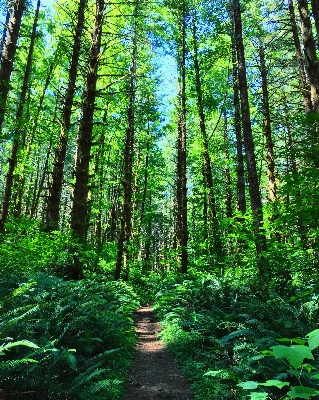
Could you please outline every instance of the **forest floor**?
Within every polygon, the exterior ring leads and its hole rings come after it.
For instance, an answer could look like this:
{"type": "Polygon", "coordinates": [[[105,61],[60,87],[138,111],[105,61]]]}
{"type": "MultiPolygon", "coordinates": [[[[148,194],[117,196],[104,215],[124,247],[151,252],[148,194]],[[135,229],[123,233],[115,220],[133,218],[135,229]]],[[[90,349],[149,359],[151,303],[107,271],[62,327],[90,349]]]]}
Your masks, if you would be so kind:
{"type": "Polygon", "coordinates": [[[136,326],[136,332],[139,338],[135,348],[135,353],[132,368],[130,381],[126,389],[126,400],[193,400],[194,396],[188,382],[177,365],[158,338],[158,333],[160,330],[160,325],[156,321],[151,309],[149,306],[144,306],[137,311],[134,318],[136,326]]]}

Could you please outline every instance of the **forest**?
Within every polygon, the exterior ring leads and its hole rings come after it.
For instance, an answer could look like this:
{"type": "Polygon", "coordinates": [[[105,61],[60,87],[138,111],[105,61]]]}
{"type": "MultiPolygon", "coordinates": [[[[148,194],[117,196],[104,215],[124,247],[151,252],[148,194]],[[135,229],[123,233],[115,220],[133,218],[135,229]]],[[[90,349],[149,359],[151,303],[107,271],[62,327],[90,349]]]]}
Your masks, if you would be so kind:
{"type": "Polygon", "coordinates": [[[151,304],[162,327],[159,335],[188,378],[198,400],[250,399],[254,400],[319,399],[319,4],[318,0],[151,0],[0,0],[0,399],[122,400],[136,340],[133,314],[143,303],[151,304]]]}

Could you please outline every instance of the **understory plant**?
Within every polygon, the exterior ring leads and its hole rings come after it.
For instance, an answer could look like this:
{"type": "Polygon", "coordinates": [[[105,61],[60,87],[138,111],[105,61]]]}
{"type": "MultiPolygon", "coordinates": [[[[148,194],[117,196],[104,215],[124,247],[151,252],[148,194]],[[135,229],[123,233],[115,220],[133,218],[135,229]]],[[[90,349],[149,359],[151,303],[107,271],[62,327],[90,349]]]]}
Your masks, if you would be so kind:
{"type": "MultiPolygon", "coordinates": [[[[163,283],[162,288],[157,295],[154,307],[161,321],[163,328],[161,336],[183,368],[193,385],[197,399],[247,399],[247,391],[237,385],[241,382],[262,382],[274,380],[290,383],[282,390],[275,386],[269,386],[267,391],[273,400],[282,398],[289,390],[294,391],[293,387],[301,386],[297,378],[286,365],[274,357],[259,358],[262,351],[266,348],[277,349],[277,338],[305,338],[307,333],[316,329],[318,312],[318,297],[315,288],[292,288],[288,297],[271,291],[268,298],[264,298],[254,291],[243,277],[226,274],[222,277],[206,276],[187,279],[176,277],[163,283]],[[287,372],[291,379],[285,378],[287,372]]],[[[312,383],[305,381],[304,386],[309,386],[316,390],[316,383],[312,378],[312,383]]],[[[303,363],[303,377],[310,365],[303,363]]],[[[312,368],[317,368],[314,360],[312,368]]]]}
{"type": "Polygon", "coordinates": [[[2,399],[107,399],[112,400],[122,398],[123,385],[130,363],[135,338],[132,314],[139,304],[135,294],[129,286],[122,282],[110,282],[103,280],[66,281],[43,273],[20,277],[20,285],[1,298],[0,349],[0,391],[2,399]]]}
{"type": "Polygon", "coordinates": [[[282,345],[271,346],[271,350],[265,350],[260,355],[252,357],[253,360],[261,360],[266,357],[271,357],[282,360],[284,366],[283,371],[273,379],[268,380],[264,382],[248,381],[239,383],[238,386],[248,390],[259,389],[250,393],[251,400],[261,400],[272,399],[271,394],[268,389],[273,388],[286,389],[286,394],[281,398],[290,399],[300,398],[305,399],[309,399],[319,394],[318,385],[319,374],[318,363],[316,366],[304,361],[307,360],[315,360],[312,351],[319,347],[319,328],[307,334],[305,339],[299,338],[290,339],[284,338],[278,340],[282,342],[289,341],[292,343],[290,346],[282,345]],[[297,381],[297,385],[293,385],[291,380],[297,381]]]}

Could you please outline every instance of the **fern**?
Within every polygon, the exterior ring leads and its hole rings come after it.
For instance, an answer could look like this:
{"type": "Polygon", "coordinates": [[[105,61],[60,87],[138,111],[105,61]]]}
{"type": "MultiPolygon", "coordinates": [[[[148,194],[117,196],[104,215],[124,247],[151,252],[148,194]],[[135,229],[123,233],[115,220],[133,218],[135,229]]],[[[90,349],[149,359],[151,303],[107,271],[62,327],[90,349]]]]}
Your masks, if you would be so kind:
{"type": "Polygon", "coordinates": [[[38,346],[32,342],[25,340],[20,340],[22,341],[12,342],[11,342],[5,345],[1,345],[0,348],[0,356],[4,354],[5,351],[17,346],[25,346],[31,348],[39,348],[39,346],[38,346]]]}
{"type": "Polygon", "coordinates": [[[26,364],[34,363],[38,363],[38,361],[30,358],[24,358],[17,360],[1,361],[0,366],[0,371],[3,379],[4,375],[5,376],[7,377],[12,371],[17,369],[20,367],[25,365],[26,364]]]}
{"type": "Polygon", "coordinates": [[[100,375],[107,370],[98,368],[102,366],[102,362],[99,362],[86,369],[87,370],[83,372],[78,375],[73,381],[70,386],[70,390],[71,392],[77,389],[85,384],[93,378],[100,375]]]}

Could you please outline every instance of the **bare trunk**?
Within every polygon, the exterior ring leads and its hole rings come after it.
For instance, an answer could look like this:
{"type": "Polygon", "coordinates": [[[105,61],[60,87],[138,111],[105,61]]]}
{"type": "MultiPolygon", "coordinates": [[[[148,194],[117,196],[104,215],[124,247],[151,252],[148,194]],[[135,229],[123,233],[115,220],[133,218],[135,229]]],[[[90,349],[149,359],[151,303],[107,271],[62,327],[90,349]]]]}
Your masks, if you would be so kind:
{"type": "MultiPolygon", "coordinates": [[[[6,179],[5,190],[2,208],[2,216],[0,222],[0,232],[4,231],[4,225],[7,221],[12,193],[12,188],[14,181],[14,172],[17,164],[20,145],[25,142],[23,125],[23,121],[26,98],[28,92],[29,82],[31,71],[35,40],[39,14],[40,0],[38,0],[32,29],[30,45],[29,44],[28,54],[19,101],[16,116],[16,127],[13,134],[13,142],[10,159],[9,160],[9,167],[6,179]]],[[[0,93],[1,91],[1,71],[0,73],[0,93]]],[[[0,119],[1,117],[1,110],[0,112],[0,119]]],[[[0,103],[0,110],[1,108],[1,102],[0,103]]],[[[1,127],[1,120],[0,125],[1,127]]]]}
{"type": "Polygon", "coordinates": [[[233,68],[232,72],[233,78],[233,87],[234,119],[236,139],[237,161],[237,207],[239,211],[245,215],[247,206],[246,204],[245,185],[245,172],[244,165],[243,144],[241,122],[240,102],[239,91],[238,71],[236,49],[235,36],[233,32],[232,39],[232,58],[233,68]]]}
{"type": "Polygon", "coordinates": [[[221,255],[222,247],[219,232],[219,226],[217,217],[216,202],[213,181],[211,163],[205,118],[205,116],[203,104],[202,87],[200,75],[200,69],[198,57],[197,32],[195,16],[193,16],[192,26],[193,36],[194,64],[196,84],[197,102],[197,106],[202,139],[203,153],[202,152],[204,166],[203,170],[206,190],[208,198],[209,219],[212,229],[212,233],[215,251],[216,255],[221,255]]]}
{"type": "Polygon", "coordinates": [[[299,13],[300,17],[302,37],[303,42],[305,59],[306,67],[309,79],[311,96],[312,108],[314,112],[319,113],[319,64],[316,52],[315,41],[312,32],[312,27],[308,8],[308,4],[306,0],[297,0],[299,13]]]}
{"type": "Polygon", "coordinates": [[[26,0],[16,0],[14,6],[14,10],[10,21],[9,28],[6,41],[4,50],[2,56],[0,67],[0,132],[1,132],[5,114],[6,108],[6,104],[9,90],[10,86],[10,79],[13,68],[14,61],[17,45],[21,24],[22,17],[25,7],[26,0]]]}
{"type": "Polygon", "coordinates": [[[227,218],[231,218],[233,213],[232,212],[232,198],[231,183],[230,166],[229,168],[230,163],[229,144],[228,130],[227,119],[226,108],[225,106],[224,115],[224,140],[225,152],[226,164],[225,173],[226,195],[226,214],[227,218]]]}
{"type": "MultiPolygon", "coordinates": [[[[42,94],[40,98],[39,103],[30,135],[27,146],[24,164],[28,161],[30,157],[32,151],[32,147],[37,130],[39,119],[40,114],[45,96],[45,94],[48,88],[50,81],[52,77],[52,73],[55,66],[54,64],[51,64],[42,94]]],[[[22,171],[20,173],[21,175],[19,184],[17,186],[17,192],[15,204],[15,211],[16,215],[20,215],[22,207],[22,200],[23,194],[25,190],[25,185],[27,177],[25,170],[25,165],[23,165],[22,171]]],[[[54,120],[56,119],[56,111],[55,109],[54,120]]]]}
{"type": "Polygon", "coordinates": [[[68,140],[68,136],[71,124],[71,114],[76,86],[77,71],[78,67],[81,45],[81,40],[84,23],[84,19],[86,0],[80,0],[78,10],[78,16],[76,29],[74,38],[74,42],[68,79],[68,84],[64,100],[61,131],[58,146],[55,151],[55,157],[52,175],[52,183],[50,188],[47,206],[47,214],[46,218],[47,230],[58,229],[61,197],[63,184],[64,168],[68,140]]]}
{"type": "Polygon", "coordinates": [[[186,19],[185,1],[183,1],[180,19],[180,26],[179,26],[181,37],[178,44],[179,48],[178,64],[179,72],[179,103],[177,153],[177,193],[176,197],[177,203],[177,215],[176,244],[178,255],[178,259],[180,263],[181,272],[185,274],[187,273],[188,263],[188,252],[187,248],[188,240],[187,204],[187,183],[186,142],[186,24],[185,17],[186,19]]]}
{"type": "MultiPolygon", "coordinates": [[[[147,142],[146,154],[145,161],[145,170],[143,188],[143,194],[141,204],[140,223],[139,230],[139,234],[142,228],[144,221],[145,208],[146,198],[148,185],[149,165],[149,161],[150,141],[150,137],[148,137],[147,142]]],[[[148,124],[148,135],[149,133],[149,129],[150,129],[149,125],[149,121],[148,124]]]]}
{"type": "MultiPolygon", "coordinates": [[[[85,90],[82,108],[82,117],[78,135],[77,160],[76,159],[75,175],[76,179],[74,188],[72,212],[71,215],[71,228],[75,237],[84,242],[86,238],[86,229],[88,216],[87,209],[87,202],[89,187],[89,171],[92,143],[93,121],[96,93],[96,86],[98,75],[98,68],[100,52],[102,32],[104,9],[104,0],[97,0],[94,27],[92,35],[92,42],[89,59],[85,90]]],[[[75,271],[75,278],[81,277],[81,271],[75,271]]]]}
{"type": "Polygon", "coordinates": [[[40,196],[41,198],[41,193],[43,193],[43,191],[45,180],[48,174],[49,159],[50,157],[52,145],[52,141],[51,139],[47,152],[46,157],[43,168],[42,167],[42,172],[38,185],[37,183],[37,179],[34,186],[34,192],[33,199],[30,212],[30,217],[31,219],[35,217],[39,204],[40,196]]]}
{"type": "Polygon", "coordinates": [[[319,5],[318,0],[311,0],[312,12],[312,13],[315,23],[317,34],[317,38],[318,48],[319,46],[319,5]]]}
{"type": "Polygon", "coordinates": [[[243,41],[242,32],[242,26],[240,4],[239,0],[233,0],[235,31],[236,45],[238,64],[238,69],[239,87],[241,103],[242,121],[247,167],[249,186],[250,199],[253,216],[255,231],[255,238],[257,259],[260,276],[267,278],[268,270],[263,252],[266,250],[266,237],[261,231],[263,221],[263,217],[261,197],[259,187],[254,146],[252,131],[248,93],[248,88],[246,74],[246,65],[243,41]]]}
{"type": "Polygon", "coordinates": [[[266,154],[267,166],[268,184],[269,192],[269,200],[272,201],[276,200],[277,196],[277,189],[275,173],[274,148],[272,137],[271,121],[270,112],[269,99],[268,84],[266,63],[265,59],[264,48],[262,44],[260,44],[259,52],[260,60],[260,70],[262,81],[262,87],[263,99],[262,97],[264,119],[263,117],[264,134],[266,139],[266,146],[267,156],[266,154]]]}
{"type": "Polygon", "coordinates": [[[298,65],[299,76],[301,89],[303,97],[304,104],[306,115],[313,110],[311,99],[310,91],[310,87],[307,81],[305,70],[304,60],[301,47],[296,21],[294,8],[293,4],[293,0],[288,0],[289,13],[292,32],[295,49],[296,57],[298,65]]]}
{"type": "Polygon", "coordinates": [[[8,30],[11,14],[11,13],[8,6],[8,10],[7,12],[5,21],[4,25],[3,32],[0,44],[0,65],[2,61],[2,56],[6,40],[8,30]]]}
{"type": "Polygon", "coordinates": [[[130,98],[127,113],[127,119],[128,125],[126,131],[126,135],[124,155],[124,169],[123,192],[122,213],[120,230],[118,242],[118,249],[116,266],[115,271],[115,280],[121,279],[122,272],[124,280],[128,280],[129,270],[128,262],[129,252],[129,246],[132,230],[132,187],[133,165],[134,140],[135,128],[135,106],[136,84],[136,69],[137,47],[137,26],[138,0],[136,0],[134,14],[134,31],[132,41],[133,46],[131,64],[131,71],[129,87],[130,98]]]}

